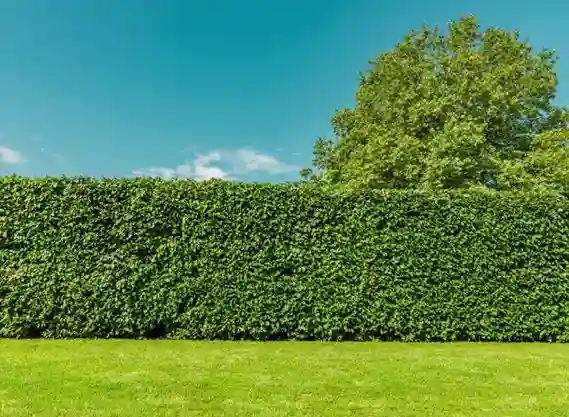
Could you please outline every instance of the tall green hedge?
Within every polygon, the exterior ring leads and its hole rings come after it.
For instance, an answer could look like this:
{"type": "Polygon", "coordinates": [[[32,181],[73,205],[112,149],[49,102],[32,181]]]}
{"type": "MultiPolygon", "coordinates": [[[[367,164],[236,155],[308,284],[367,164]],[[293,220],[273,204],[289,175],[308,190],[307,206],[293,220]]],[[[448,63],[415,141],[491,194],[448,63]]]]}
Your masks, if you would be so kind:
{"type": "Polygon", "coordinates": [[[565,340],[569,338],[569,200],[551,195],[497,193],[478,191],[429,194],[414,192],[383,192],[346,196],[332,196],[308,186],[179,181],[144,179],[104,180],[58,178],[34,179],[7,177],[0,180],[0,337],[142,337],[291,339],[474,340],[500,341],[565,340]]]}

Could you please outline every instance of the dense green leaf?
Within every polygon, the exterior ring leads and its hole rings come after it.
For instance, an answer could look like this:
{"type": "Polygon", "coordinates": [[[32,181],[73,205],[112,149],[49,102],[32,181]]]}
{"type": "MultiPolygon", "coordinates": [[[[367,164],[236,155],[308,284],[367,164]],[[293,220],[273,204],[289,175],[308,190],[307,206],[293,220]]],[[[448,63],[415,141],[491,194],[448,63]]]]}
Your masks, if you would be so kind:
{"type": "Polygon", "coordinates": [[[300,173],[305,179],[340,189],[382,188],[447,189],[486,187],[500,190],[548,187],[558,190],[564,189],[568,174],[566,153],[561,154],[551,141],[540,140],[538,136],[555,131],[568,133],[569,114],[567,109],[553,105],[558,80],[554,70],[556,57],[553,51],[534,52],[529,44],[520,40],[520,34],[492,27],[481,31],[475,17],[469,16],[450,23],[444,35],[437,27],[412,31],[390,51],[379,54],[368,71],[361,77],[354,108],[337,111],[332,118],[335,140],[318,139],[314,147],[313,169],[305,169],[300,173]],[[531,150],[538,146],[537,155],[531,150]]]}
{"type": "Polygon", "coordinates": [[[32,179],[11,177],[0,179],[0,337],[175,337],[184,338],[472,340],[561,340],[569,337],[569,200],[547,192],[500,192],[485,190],[439,191],[372,191],[335,195],[308,184],[251,184],[216,181],[199,182],[146,179],[96,180],[77,178],[32,179]]]}

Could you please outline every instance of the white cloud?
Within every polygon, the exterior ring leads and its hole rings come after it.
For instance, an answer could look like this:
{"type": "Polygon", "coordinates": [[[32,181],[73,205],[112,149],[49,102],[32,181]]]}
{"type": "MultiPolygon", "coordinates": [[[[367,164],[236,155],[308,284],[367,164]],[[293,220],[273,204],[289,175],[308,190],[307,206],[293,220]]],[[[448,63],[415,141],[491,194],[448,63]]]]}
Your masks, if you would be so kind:
{"type": "MultiPolygon", "coordinates": [[[[42,146],[41,148],[40,146],[40,153],[44,155],[48,156],[55,160],[60,162],[64,160],[66,158],[61,154],[56,152],[52,152],[51,150],[47,148],[42,146]]],[[[32,141],[37,142],[42,141],[41,137],[37,136],[32,137],[32,141]]]]}
{"type": "Polygon", "coordinates": [[[179,165],[175,168],[161,167],[152,167],[144,169],[138,169],[131,171],[135,176],[146,177],[157,177],[165,179],[172,179],[176,178],[187,179],[205,180],[214,178],[225,179],[230,179],[229,174],[219,167],[209,165],[210,163],[208,158],[202,158],[201,156],[197,156],[193,164],[189,163],[179,165]]]}
{"type": "Polygon", "coordinates": [[[212,151],[208,153],[204,155],[205,154],[197,154],[196,157],[196,163],[201,164],[209,164],[213,162],[216,162],[221,161],[222,157],[220,151],[212,151]]]}
{"type": "Polygon", "coordinates": [[[21,152],[7,147],[0,146],[0,162],[7,164],[21,164],[26,162],[26,159],[21,152]]]}
{"type": "Polygon", "coordinates": [[[176,170],[170,168],[160,167],[152,167],[145,169],[138,169],[131,171],[135,176],[152,177],[158,177],[166,179],[171,179],[176,177],[176,170]]]}
{"type": "Polygon", "coordinates": [[[265,172],[271,174],[275,174],[289,172],[297,170],[297,166],[290,165],[280,161],[273,156],[261,153],[252,149],[245,148],[229,152],[228,155],[228,159],[232,160],[235,168],[247,172],[265,172]]]}
{"type": "Polygon", "coordinates": [[[158,177],[167,179],[180,178],[203,180],[214,178],[223,179],[235,179],[234,174],[244,174],[252,172],[262,172],[270,174],[275,174],[295,171],[299,169],[298,167],[284,163],[274,157],[249,148],[240,148],[242,149],[229,150],[225,149],[215,150],[205,154],[197,154],[192,162],[185,163],[174,168],[162,167],[152,167],[144,169],[133,170],[132,172],[135,176],[154,177],[158,177]]]}

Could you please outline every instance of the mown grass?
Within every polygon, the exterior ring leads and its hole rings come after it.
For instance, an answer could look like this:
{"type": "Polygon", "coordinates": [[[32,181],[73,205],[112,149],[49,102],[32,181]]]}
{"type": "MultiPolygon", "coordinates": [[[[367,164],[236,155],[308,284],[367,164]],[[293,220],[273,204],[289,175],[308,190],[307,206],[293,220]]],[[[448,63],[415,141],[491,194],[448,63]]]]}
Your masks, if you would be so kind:
{"type": "Polygon", "coordinates": [[[0,340],[0,416],[233,416],[319,416],[418,416],[569,416],[569,345],[551,344],[468,344],[339,343],[284,342],[264,343],[241,342],[139,341],[96,341],[0,340]]]}

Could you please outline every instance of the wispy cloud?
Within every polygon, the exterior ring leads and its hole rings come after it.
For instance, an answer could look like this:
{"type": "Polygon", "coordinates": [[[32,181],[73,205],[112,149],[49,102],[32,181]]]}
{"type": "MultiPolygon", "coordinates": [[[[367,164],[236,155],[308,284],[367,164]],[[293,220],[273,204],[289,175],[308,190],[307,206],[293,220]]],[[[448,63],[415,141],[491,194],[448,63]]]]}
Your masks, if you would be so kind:
{"type": "Polygon", "coordinates": [[[22,153],[14,149],[6,147],[0,146],[0,162],[2,163],[14,165],[17,164],[22,164],[27,161],[22,153]]]}
{"type": "Polygon", "coordinates": [[[59,161],[65,159],[63,155],[60,154],[55,152],[51,152],[51,151],[43,147],[40,148],[40,153],[47,155],[50,157],[59,161]]]}
{"type": "Polygon", "coordinates": [[[211,164],[221,161],[221,155],[217,152],[212,152],[205,155],[197,155],[192,163],[188,162],[184,164],[179,165],[174,168],[164,167],[153,167],[142,169],[138,169],[131,171],[135,176],[150,177],[157,177],[167,179],[181,178],[190,179],[205,180],[213,178],[226,179],[230,179],[229,173],[219,167],[211,164]]]}
{"type": "Polygon", "coordinates": [[[176,169],[167,168],[163,167],[149,167],[151,168],[139,169],[132,170],[132,174],[136,176],[147,177],[158,177],[166,179],[171,179],[176,177],[177,171],[176,169]]]}
{"type": "Polygon", "coordinates": [[[254,172],[272,174],[276,174],[290,172],[298,170],[297,166],[287,164],[270,155],[248,148],[242,148],[238,149],[226,149],[214,150],[205,154],[197,154],[193,161],[182,164],[174,168],[164,167],[153,167],[142,169],[137,169],[132,171],[133,175],[138,176],[143,176],[158,177],[167,179],[180,178],[203,180],[214,178],[223,179],[236,179],[236,175],[240,175],[254,172]]]}
{"type": "Polygon", "coordinates": [[[277,159],[276,157],[262,153],[253,149],[243,148],[227,153],[226,158],[232,162],[236,170],[241,170],[245,172],[264,172],[272,174],[284,173],[294,171],[298,169],[296,166],[285,163],[277,159]]]}

